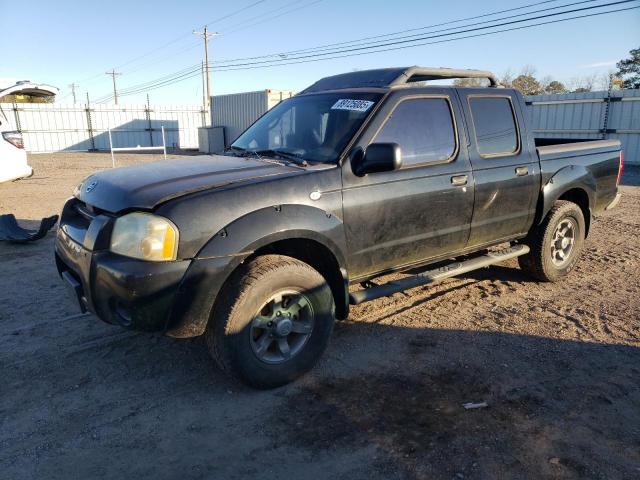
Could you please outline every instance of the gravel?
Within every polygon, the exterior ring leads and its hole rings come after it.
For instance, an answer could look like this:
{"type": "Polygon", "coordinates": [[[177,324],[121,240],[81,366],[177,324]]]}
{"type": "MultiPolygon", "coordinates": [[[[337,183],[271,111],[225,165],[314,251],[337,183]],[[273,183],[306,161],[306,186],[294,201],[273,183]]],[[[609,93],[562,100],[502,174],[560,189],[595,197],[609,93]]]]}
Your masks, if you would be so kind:
{"type": "MultiPolygon", "coordinates": [[[[53,234],[32,245],[0,244],[0,379],[0,477],[9,479],[132,478],[341,478],[356,479],[549,478],[640,478],[640,470],[640,186],[640,169],[627,167],[620,206],[594,220],[582,259],[568,278],[557,284],[532,282],[513,261],[451,279],[436,286],[418,288],[353,308],[349,320],[337,324],[330,348],[316,369],[295,384],[267,392],[254,391],[228,380],[214,368],[201,339],[180,340],[122,330],[79,312],[58,278],[53,263],[53,234]],[[463,404],[484,402],[488,407],[466,410],[463,404]]],[[[68,153],[30,156],[36,174],[32,178],[0,186],[0,213],[12,213],[28,227],[41,218],[57,212],[84,175],[110,166],[109,154],[68,153]]],[[[117,156],[119,165],[146,162],[159,156],[133,154],[117,156]]]]}

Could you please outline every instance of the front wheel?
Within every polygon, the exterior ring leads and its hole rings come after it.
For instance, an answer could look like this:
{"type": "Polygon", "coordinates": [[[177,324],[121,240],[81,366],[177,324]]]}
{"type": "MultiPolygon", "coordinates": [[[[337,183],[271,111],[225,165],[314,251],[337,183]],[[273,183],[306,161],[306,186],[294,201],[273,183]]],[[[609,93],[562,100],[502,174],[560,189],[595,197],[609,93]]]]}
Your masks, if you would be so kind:
{"type": "Polygon", "coordinates": [[[583,247],[585,234],[585,223],[582,211],[575,203],[559,199],[554,205],[540,225],[534,226],[527,237],[523,242],[530,247],[530,252],[526,255],[518,257],[520,267],[538,280],[555,282],[567,275],[575,265],[578,260],[583,247]]]}
{"type": "Polygon", "coordinates": [[[208,347],[219,367],[229,375],[257,388],[273,388],[291,382],[312,368],[326,348],[333,328],[335,313],[334,299],[329,286],[323,276],[309,265],[294,258],[277,255],[266,255],[254,259],[234,273],[221,293],[221,301],[217,303],[205,335],[208,347]]]}

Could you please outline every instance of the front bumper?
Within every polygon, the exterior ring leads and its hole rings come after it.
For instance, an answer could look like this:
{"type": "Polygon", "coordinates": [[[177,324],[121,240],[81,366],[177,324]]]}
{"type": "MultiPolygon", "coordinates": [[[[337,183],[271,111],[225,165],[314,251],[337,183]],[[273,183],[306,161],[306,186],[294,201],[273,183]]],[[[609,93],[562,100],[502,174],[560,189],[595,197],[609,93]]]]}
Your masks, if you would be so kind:
{"type": "Polygon", "coordinates": [[[58,231],[55,246],[55,255],[57,268],[60,275],[72,289],[80,304],[81,310],[89,310],[105,322],[137,330],[148,331],[165,331],[168,327],[172,309],[181,282],[191,262],[190,260],[166,262],[148,262],[121,256],[105,250],[91,251],[75,241],[60,228],[58,231]]]}
{"type": "Polygon", "coordinates": [[[225,281],[233,270],[244,260],[245,255],[239,255],[190,259],[167,262],[149,262],[122,256],[109,251],[110,238],[115,218],[73,198],[64,205],[55,244],[55,256],[58,272],[70,288],[82,311],[90,311],[106,322],[135,330],[162,332],[172,337],[191,337],[201,335],[205,330],[216,299],[225,281]]]}

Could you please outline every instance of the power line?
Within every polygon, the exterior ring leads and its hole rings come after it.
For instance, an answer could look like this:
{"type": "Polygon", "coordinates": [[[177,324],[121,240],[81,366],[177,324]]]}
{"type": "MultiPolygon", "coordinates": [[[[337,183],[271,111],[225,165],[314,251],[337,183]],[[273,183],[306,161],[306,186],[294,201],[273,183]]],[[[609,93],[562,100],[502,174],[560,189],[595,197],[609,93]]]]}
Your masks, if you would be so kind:
{"type": "MultiPolygon", "coordinates": [[[[519,10],[543,4],[559,2],[561,0],[546,0],[539,2],[522,6],[488,13],[481,15],[446,22],[388,34],[363,38],[348,42],[341,42],[332,44],[322,45],[325,47],[342,45],[360,41],[383,37],[393,36],[397,34],[456,23],[467,20],[481,18],[511,11],[519,10]]],[[[116,68],[121,68],[137,61],[178,42],[183,39],[188,38],[191,34],[185,34],[153,49],[126,62],[117,66],[116,68]]],[[[210,21],[206,23],[207,26],[220,21],[227,19],[266,1],[267,0],[259,0],[228,14],[210,21]]],[[[235,59],[222,60],[221,62],[248,60],[263,58],[285,54],[290,54],[302,52],[320,47],[313,47],[310,49],[297,50],[256,57],[247,57],[235,59]]],[[[138,71],[146,66],[168,60],[170,58],[164,57],[147,63],[139,67],[132,70],[127,70],[127,73],[132,73],[138,71]]],[[[102,77],[101,73],[78,81],[83,84],[87,83],[91,83],[95,80],[102,77]]],[[[176,52],[174,54],[180,53],[195,48],[200,42],[195,42],[176,52]]],[[[224,32],[229,34],[234,32],[224,32]]],[[[288,4],[284,7],[292,5],[288,4]]]]}
{"type": "MultiPolygon", "coordinates": [[[[545,18],[599,8],[633,2],[639,0],[618,0],[620,1],[586,7],[584,7],[536,16],[523,19],[508,21],[501,23],[467,29],[449,33],[443,33],[436,35],[431,35],[408,39],[408,38],[395,39],[386,43],[374,42],[377,44],[370,46],[363,46],[341,49],[336,49],[323,53],[313,53],[306,55],[299,55],[291,59],[294,60],[318,57],[331,54],[366,50],[401,44],[406,44],[423,40],[428,39],[476,31],[493,28],[545,18]]],[[[277,59],[255,62],[237,63],[233,64],[221,65],[221,68],[230,67],[254,65],[269,63],[283,62],[287,59],[277,59]]],[[[456,28],[465,28],[472,25],[461,26],[456,28]]],[[[504,20],[509,17],[504,17],[498,20],[504,20]]]]}
{"type": "MultiPolygon", "coordinates": [[[[304,5],[298,8],[292,9],[274,16],[270,16],[264,19],[265,14],[262,14],[243,21],[228,28],[232,28],[237,26],[240,27],[230,31],[225,30],[223,33],[229,35],[253,26],[261,24],[267,21],[270,21],[296,11],[310,6],[324,0],[317,0],[307,5],[304,5]],[[246,25],[247,22],[258,18],[263,18],[263,19],[250,25],[246,25]]],[[[132,73],[141,70],[147,66],[171,60],[173,58],[166,56],[154,59],[150,62],[146,62],[131,70],[127,70],[127,73],[132,73]]],[[[172,53],[172,57],[178,54],[195,48],[199,46],[201,42],[197,41],[185,46],[182,48],[172,53]]],[[[271,11],[267,13],[273,13],[298,3],[305,0],[297,0],[271,11]]],[[[551,0],[555,2],[560,0],[551,0]]],[[[255,2],[259,4],[263,2],[255,2]]],[[[206,25],[209,25],[213,22],[211,22],[206,25]]]]}
{"type": "MultiPolygon", "coordinates": [[[[230,13],[212,20],[204,24],[207,26],[229,18],[245,11],[257,5],[265,2],[267,0],[258,0],[246,6],[236,10],[230,13]]],[[[152,53],[171,45],[181,40],[190,36],[190,34],[184,34],[179,37],[156,48],[146,53],[128,61],[118,66],[119,69],[134,62],[137,60],[145,57],[152,53]]]]}
{"type": "MultiPolygon", "coordinates": [[[[500,33],[525,29],[543,25],[558,23],[584,18],[592,17],[640,8],[640,7],[632,7],[571,17],[516,27],[508,28],[495,31],[463,36],[459,37],[420,43],[413,45],[405,45],[367,52],[361,53],[351,53],[343,55],[337,55],[320,58],[292,61],[270,65],[250,66],[222,69],[214,69],[218,71],[249,70],[259,68],[265,68],[277,66],[299,64],[339,58],[351,57],[364,54],[370,54],[388,51],[392,51],[432,44],[447,43],[453,41],[484,36],[492,35],[500,33]]],[[[193,75],[172,81],[168,81],[161,85],[155,86],[152,88],[158,88],[183,81],[194,76],[193,75]]],[[[139,91],[133,91],[128,94],[140,93],[143,89],[139,91]]],[[[452,33],[449,35],[454,35],[457,33],[452,33]]]]}
{"type": "MultiPolygon", "coordinates": [[[[152,90],[160,86],[164,86],[169,84],[176,80],[191,78],[193,74],[197,75],[200,74],[200,65],[195,65],[195,67],[191,67],[188,69],[184,69],[181,75],[169,76],[164,80],[160,82],[147,82],[147,84],[141,86],[139,85],[127,88],[120,91],[120,96],[124,96],[149,90],[152,90]]],[[[113,95],[109,94],[99,98],[95,101],[98,103],[104,103],[109,100],[113,99],[113,95]]]]}
{"type": "MultiPolygon", "coordinates": [[[[259,56],[220,60],[220,63],[225,63],[243,60],[251,60],[300,53],[337,46],[346,45],[378,38],[391,37],[405,33],[423,30],[440,26],[450,25],[456,23],[497,15],[503,13],[525,9],[544,4],[552,3],[556,3],[562,0],[547,0],[508,9],[496,11],[488,13],[440,23],[433,24],[421,27],[413,28],[385,34],[370,36],[348,41],[326,44],[314,47],[303,49],[279,52],[259,56]]],[[[563,8],[561,6],[551,8],[563,8]]],[[[593,2],[598,0],[588,0],[593,2]]]]}
{"type": "MultiPolygon", "coordinates": [[[[449,24],[458,23],[464,21],[496,15],[501,13],[529,8],[543,4],[552,3],[556,3],[560,0],[546,0],[544,1],[504,10],[496,11],[480,15],[445,22],[407,30],[363,38],[359,40],[355,40],[348,42],[342,42],[341,44],[352,43],[375,38],[381,38],[385,37],[396,36],[402,33],[410,31],[423,30],[430,28],[449,24]]],[[[282,54],[272,54],[258,57],[248,57],[228,60],[223,63],[228,63],[248,59],[255,59],[270,58],[277,55],[279,56],[282,54]]],[[[326,49],[326,47],[340,44],[329,44],[310,48],[298,51],[301,52],[326,49]]],[[[163,81],[166,77],[162,77],[158,79],[131,87],[136,89],[145,85],[150,85],[158,81],[163,81]]],[[[168,77],[175,75],[181,75],[182,71],[169,74],[168,77]]],[[[551,7],[549,10],[565,7],[566,5],[551,7]]],[[[224,67],[229,65],[222,65],[223,61],[215,62],[224,67]]],[[[198,42],[187,48],[192,48],[198,45],[198,42]]],[[[192,69],[198,65],[194,65],[187,68],[192,69]]],[[[454,27],[457,28],[463,28],[464,26],[454,27]]],[[[587,0],[592,2],[597,0],[587,0]]],[[[285,7],[292,5],[288,4],[285,7]]],[[[109,96],[105,96],[107,99],[109,96]]]]}
{"type": "MultiPolygon", "coordinates": [[[[487,36],[499,33],[521,30],[538,26],[559,23],[579,19],[638,9],[640,6],[636,6],[613,10],[571,17],[550,21],[540,22],[538,23],[477,34],[463,36],[451,39],[447,39],[429,42],[417,43],[413,45],[408,45],[377,50],[368,52],[354,53],[343,55],[328,56],[323,58],[288,62],[269,65],[255,66],[221,69],[213,69],[218,72],[241,70],[250,70],[262,68],[276,67],[286,65],[309,63],[326,60],[343,58],[399,50],[427,45],[446,43],[458,40],[487,36]]],[[[455,32],[450,35],[455,35],[455,32]]]]}
{"type": "MultiPolygon", "coordinates": [[[[281,57],[274,60],[269,60],[262,63],[269,63],[275,61],[281,61],[304,58],[298,55],[293,58],[285,58],[292,54],[309,52],[310,53],[324,51],[328,54],[336,53],[343,49],[328,48],[337,45],[357,44],[351,46],[364,46],[369,45],[380,46],[378,42],[370,42],[362,43],[363,41],[378,38],[386,38],[399,35],[410,31],[425,30],[431,28],[491,16],[501,13],[529,8],[543,4],[555,2],[559,0],[548,0],[544,1],[504,10],[489,13],[472,17],[435,24],[407,30],[385,34],[367,37],[347,42],[343,42],[312,47],[306,49],[283,52],[252,57],[245,57],[233,59],[221,60],[213,63],[221,68],[224,67],[236,66],[230,64],[243,60],[253,60],[266,59],[276,57],[281,57]]],[[[575,2],[533,11],[516,15],[509,16],[496,19],[433,31],[432,33],[442,32],[504,20],[567,7],[587,3],[592,3],[598,0],[582,0],[584,1],[575,2]]],[[[417,41],[423,39],[418,35],[409,35],[392,39],[397,40],[419,37],[414,39],[417,41]]],[[[568,13],[578,10],[573,10],[565,12],[560,12],[557,14],[568,13]]],[[[591,7],[596,8],[609,5],[608,4],[591,7]]],[[[250,62],[247,65],[253,64],[257,62],[250,62]]],[[[534,19],[533,17],[522,21],[534,19]]]]}
{"type": "MultiPolygon", "coordinates": [[[[187,33],[148,51],[143,54],[133,58],[115,67],[116,68],[120,69],[125,66],[129,65],[156,52],[174,44],[186,38],[190,37],[191,33],[187,33]]],[[[206,23],[205,25],[209,26],[214,23],[230,18],[243,12],[267,1],[268,0],[257,0],[228,14],[221,16],[206,23]]],[[[101,77],[102,74],[98,74],[82,80],[78,83],[88,83],[93,80],[101,77]]]]}
{"type": "MultiPolygon", "coordinates": [[[[521,30],[539,26],[564,22],[579,19],[604,15],[614,13],[638,9],[640,6],[636,6],[595,13],[576,16],[563,19],[554,20],[516,27],[509,28],[495,31],[470,35],[449,39],[440,40],[429,42],[425,42],[415,45],[390,48],[383,51],[388,51],[404,49],[433,44],[446,43],[466,39],[492,35],[500,33],[521,30]]],[[[298,64],[315,62],[332,59],[350,57],[363,54],[348,54],[346,55],[335,56],[318,59],[289,62],[285,64],[260,66],[256,67],[244,67],[217,71],[246,70],[250,70],[260,68],[278,67],[277,66],[298,64]]],[[[186,78],[169,83],[169,84],[178,83],[191,77],[186,78]]],[[[377,52],[369,52],[364,54],[379,53],[377,52]]],[[[162,85],[154,88],[160,88],[167,85],[162,85]]],[[[132,94],[141,92],[132,92],[132,94]]]]}
{"type": "MultiPolygon", "coordinates": [[[[565,18],[512,28],[442,40],[418,43],[416,42],[434,38],[458,35],[478,30],[491,29],[512,24],[519,23],[596,8],[602,8],[608,6],[631,2],[636,0],[626,0],[589,7],[570,10],[492,25],[442,34],[421,37],[408,40],[380,43],[372,46],[349,49],[336,50],[322,54],[299,56],[295,58],[282,60],[273,60],[269,62],[253,62],[242,64],[234,64],[224,65],[212,70],[219,71],[245,70],[303,63],[355,56],[365,54],[370,54],[416,47],[429,44],[441,43],[475,37],[484,36],[543,25],[619,12],[639,8],[634,7],[565,18]],[[355,50],[360,53],[348,53],[355,50]],[[398,44],[403,46],[394,46],[398,44]]],[[[185,74],[167,79],[161,82],[151,84],[145,87],[136,85],[128,89],[127,95],[139,93],[146,88],[154,89],[180,82],[191,78],[197,74],[185,74]]],[[[464,28],[468,25],[464,25],[456,28],[464,28]]],[[[561,7],[553,7],[548,10],[556,9],[561,7]]]]}
{"type": "MultiPolygon", "coordinates": [[[[310,7],[325,0],[316,0],[304,5],[300,6],[275,15],[271,15],[256,22],[245,25],[246,22],[242,22],[235,26],[239,28],[229,27],[233,29],[229,31],[224,31],[225,35],[229,35],[248,28],[259,25],[263,23],[268,22],[297,11],[310,7]]],[[[299,3],[304,0],[297,0],[292,2],[270,12],[268,13],[273,13],[288,7],[299,3]]],[[[264,17],[263,15],[252,18],[254,19],[264,17]]]]}

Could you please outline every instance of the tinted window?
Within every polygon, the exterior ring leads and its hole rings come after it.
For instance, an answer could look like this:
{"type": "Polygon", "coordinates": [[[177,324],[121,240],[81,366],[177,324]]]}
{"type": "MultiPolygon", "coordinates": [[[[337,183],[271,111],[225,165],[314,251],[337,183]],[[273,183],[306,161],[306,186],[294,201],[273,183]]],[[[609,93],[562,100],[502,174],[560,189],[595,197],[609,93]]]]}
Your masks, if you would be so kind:
{"type": "Polygon", "coordinates": [[[375,143],[398,143],[401,147],[403,165],[407,165],[447,160],[454,154],[456,143],[453,122],[450,107],[447,100],[438,98],[407,99],[398,104],[374,140],[375,143]]]}
{"type": "Polygon", "coordinates": [[[470,104],[478,151],[482,155],[486,155],[507,154],[516,152],[518,148],[518,142],[517,131],[511,104],[510,99],[494,97],[495,98],[470,98],[470,104]]]}
{"type": "Polygon", "coordinates": [[[296,156],[306,160],[322,162],[334,162],[381,98],[381,93],[351,93],[320,94],[296,96],[282,102],[263,116],[234,141],[232,148],[257,152],[272,150],[296,156]]]}

